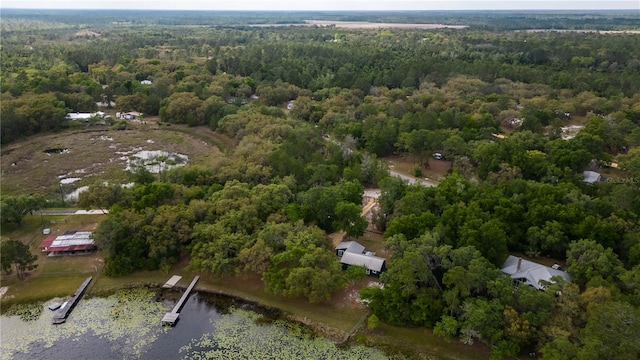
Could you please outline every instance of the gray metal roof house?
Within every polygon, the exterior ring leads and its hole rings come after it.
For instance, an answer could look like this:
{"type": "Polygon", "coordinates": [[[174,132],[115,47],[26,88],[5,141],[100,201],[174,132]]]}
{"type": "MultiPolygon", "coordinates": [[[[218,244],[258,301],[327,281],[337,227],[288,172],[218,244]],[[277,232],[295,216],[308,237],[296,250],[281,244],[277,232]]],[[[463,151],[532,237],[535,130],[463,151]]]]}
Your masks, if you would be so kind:
{"type": "Polygon", "coordinates": [[[385,259],[372,255],[365,254],[359,253],[345,252],[340,260],[343,267],[354,266],[361,266],[365,267],[366,275],[377,276],[386,269],[385,264],[385,259]]]}
{"type": "Polygon", "coordinates": [[[345,252],[359,253],[363,253],[365,249],[365,247],[357,242],[355,241],[350,241],[346,242],[342,242],[340,243],[336,246],[336,253],[338,257],[342,257],[345,252]]]}
{"type": "Polygon", "coordinates": [[[531,286],[539,290],[545,290],[546,286],[543,282],[553,283],[552,277],[559,276],[568,282],[572,281],[570,275],[564,271],[551,268],[541,264],[526,260],[516,256],[510,255],[505,262],[502,268],[502,272],[508,275],[515,281],[521,282],[531,286]]]}
{"type": "Polygon", "coordinates": [[[364,267],[367,275],[378,277],[380,273],[386,270],[385,263],[385,259],[377,256],[370,252],[364,253],[365,247],[357,242],[353,241],[349,241],[347,242],[342,242],[336,246],[336,252],[344,269],[345,269],[349,266],[360,266],[364,267]]]}

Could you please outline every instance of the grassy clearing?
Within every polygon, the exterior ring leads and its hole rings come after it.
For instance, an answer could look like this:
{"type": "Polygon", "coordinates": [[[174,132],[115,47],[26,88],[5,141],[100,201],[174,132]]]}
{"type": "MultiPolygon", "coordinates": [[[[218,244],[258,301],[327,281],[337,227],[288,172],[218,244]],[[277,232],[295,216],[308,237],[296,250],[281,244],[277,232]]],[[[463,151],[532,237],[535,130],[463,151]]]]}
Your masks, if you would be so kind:
{"type": "Polygon", "coordinates": [[[216,146],[222,153],[229,149],[233,149],[237,145],[234,140],[225,136],[210,130],[211,129],[200,127],[187,127],[181,126],[171,125],[171,127],[166,127],[166,130],[178,132],[192,136],[211,145],[216,146]]]}
{"type": "MultiPolygon", "coordinates": [[[[434,181],[438,181],[442,179],[446,176],[452,165],[451,161],[445,160],[437,160],[432,158],[428,158],[429,167],[422,166],[422,177],[434,181]]],[[[414,163],[412,155],[408,155],[404,156],[392,156],[384,158],[390,166],[390,169],[402,174],[413,176],[415,163],[414,163]]],[[[416,162],[419,161],[416,157],[416,162]]]]}
{"type": "Polygon", "coordinates": [[[40,218],[40,217],[29,215],[24,218],[20,227],[13,224],[8,224],[2,225],[2,231],[0,236],[0,240],[18,239],[27,244],[29,244],[37,238],[43,227],[43,222],[46,226],[46,220],[40,218]]]}
{"type": "Polygon", "coordinates": [[[477,342],[472,345],[466,345],[454,338],[449,344],[444,339],[433,334],[432,329],[420,328],[405,328],[392,326],[381,322],[375,330],[364,330],[356,336],[355,342],[377,347],[390,354],[399,353],[407,354],[413,358],[428,359],[464,359],[473,360],[488,359],[490,356],[490,349],[485,345],[477,342]]]}
{"type": "Polygon", "coordinates": [[[385,240],[383,235],[378,233],[368,231],[362,237],[358,237],[356,241],[365,246],[366,251],[374,252],[378,256],[383,257],[389,260],[390,255],[390,251],[385,248],[385,240]]]}
{"type": "Polygon", "coordinates": [[[96,228],[98,225],[106,216],[101,214],[97,215],[44,215],[35,214],[25,216],[20,227],[11,224],[3,225],[1,239],[18,239],[31,246],[33,250],[40,248],[37,247],[46,236],[42,234],[42,229],[47,228],[51,229],[51,235],[61,234],[69,230],[81,230],[90,231],[96,228]]]}
{"type": "Polygon", "coordinates": [[[0,307],[1,312],[7,309],[12,305],[19,303],[27,303],[43,301],[58,297],[67,297],[73,294],[78,287],[90,274],[66,274],[58,277],[40,276],[32,276],[23,281],[19,281],[14,277],[2,280],[2,285],[10,287],[2,300],[0,307]]]}
{"type": "Polygon", "coordinates": [[[236,296],[268,306],[278,308],[288,313],[296,315],[296,317],[302,320],[306,319],[316,323],[322,323],[339,330],[343,332],[349,332],[362,316],[366,313],[366,309],[362,308],[346,307],[338,307],[333,305],[334,301],[323,304],[310,304],[306,299],[300,298],[286,298],[265,292],[263,286],[262,281],[256,278],[241,278],[232,277],[228,278],[216,279],[207,278],[201,286],[209,290],[216,291],[236,296]]]}

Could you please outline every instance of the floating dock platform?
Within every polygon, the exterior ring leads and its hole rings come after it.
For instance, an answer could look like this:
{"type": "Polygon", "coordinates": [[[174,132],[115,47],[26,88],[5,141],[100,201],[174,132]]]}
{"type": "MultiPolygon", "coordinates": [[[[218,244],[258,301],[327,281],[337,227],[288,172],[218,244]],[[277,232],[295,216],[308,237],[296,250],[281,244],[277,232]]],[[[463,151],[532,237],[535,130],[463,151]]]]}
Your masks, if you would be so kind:
{"type": "Polygon", "coordinates": [[[161,287],[164,288],[171,288],[176,285],[176,283],[183,277],[178,275],[174,275],[161,287]]]}
{"type": "Polygon", "coordinates": [[[63,304],[55,315],[53,316],[52,321],[53,324],[59,324],[64,323],[71,312],[75,306],[79,301],[83,295],[90,282],[92,281],[92,277],[90,276],[83,282],[70,299],[63,304]]]}
{"type": "Polygon", "coordinates": [[[182,296],[171,312],[166,313],[162,319],[162,323],[166,325],[174,326],[177,322],[179,317],[179,313],[184,304],[188,298],[191,292],[199,279],[199,276],[195,276],[191,283],[182,296]]]}

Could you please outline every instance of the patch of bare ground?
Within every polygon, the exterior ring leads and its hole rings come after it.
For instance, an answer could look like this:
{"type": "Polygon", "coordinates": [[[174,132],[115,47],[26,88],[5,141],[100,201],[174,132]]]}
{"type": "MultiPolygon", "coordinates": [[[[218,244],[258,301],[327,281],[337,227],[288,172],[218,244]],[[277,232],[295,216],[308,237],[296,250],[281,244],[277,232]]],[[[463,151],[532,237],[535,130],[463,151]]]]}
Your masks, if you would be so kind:
{"type": "MultiPolygon", "coordinates": [[[[444,178],[449,170],[452,166],[452,162],[447,160],[437,160],[433,158],[428,158],[428,167],[425,161],[421,167],[422,171],[422,177],[428,179],[426,180],[438,181],[444,178]]],[[[418,160],[414,161],[412,155],[402,156],[394,155],[384,158],[391,168],[391,169],[399,173],[411,176],[413,176],[413,169],[418,160]]]]}
{"type": "Polygon", "coordinates": [[[128,129],[119,131],[108,128],[94,127],[32,137],[26,140],[14,143],[2,149],[1,163],[2,175],[2,192],[11,194],[36,193],[53,193],[59,190],[59,178],[80,178],[71,187],[79,187],[108,179],[114,182],[127,182],[130,175],[125,169],[128,157],[141,150],[160,150],[188,155],[190,164],[213,165],[225,156],[220,148],[235,146],[233,141],[204,127],[191,128],[179,125],[159,126],[154,122],[131,124],[128,129]],[[49,149],[60,149],[59,153],[44,151],[49,149]]]}
{"type": "Polygon", "coordinates": [[[576,125],[585,125],[587,121],[587,116],[584,116],[572,115],[570,119],[566,122],[565,126],[576,125]]]}
{"type": "Polygon", "coordinates": [[[368,277],[354,281],[348,281],[347,285],[342,289],[336,292],[331,299],[330,304],[335,307],[341,309],[355,309],[366,310],[366,306],[362,302],[359,295],[359,291],[363,288],[371,285],[370,283],[374,282],[377,283],[377,279],[368,277]]]}
{"type": "Polygon", "coordinates": [[[98,33],[90,30],[84,29],[83,29],[74,34],[74,37],[81,37],[92,38],[99,37],[102,35],[98,33]]]}

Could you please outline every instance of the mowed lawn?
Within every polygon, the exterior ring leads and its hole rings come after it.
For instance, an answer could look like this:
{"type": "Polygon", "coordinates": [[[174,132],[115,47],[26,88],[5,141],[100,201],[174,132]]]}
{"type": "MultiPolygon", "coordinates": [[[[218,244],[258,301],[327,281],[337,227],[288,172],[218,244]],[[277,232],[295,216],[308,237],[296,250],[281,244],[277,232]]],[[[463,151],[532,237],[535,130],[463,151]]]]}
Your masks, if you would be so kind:
{"type": "Polygon", "coordinates": [[[48,236],[43,234],[43,228],[49,228],[52,235],[58,235],[70,230],[79,230],[90,231],[95,229],[106,216],[102,215],[42,215],[26,215],[20,227],[12,226],[4,226],[2,234],[2,240],[15,239],[29,245],[31,253],[37,255],[37,268],[28,272],[26,280],[17,280],[15,272],[11,275],[2,274],[2,286],[8,286],[8,290],[2,300],[3,307],[11,303],[17,302],[40,301],[56,297],[68,296],[72,294],[87,276],[95,275],[101,270],[103,262],[100,252],[85,256],[48,257],[40,249],[40,243],[48,236]]]}

